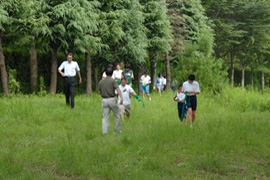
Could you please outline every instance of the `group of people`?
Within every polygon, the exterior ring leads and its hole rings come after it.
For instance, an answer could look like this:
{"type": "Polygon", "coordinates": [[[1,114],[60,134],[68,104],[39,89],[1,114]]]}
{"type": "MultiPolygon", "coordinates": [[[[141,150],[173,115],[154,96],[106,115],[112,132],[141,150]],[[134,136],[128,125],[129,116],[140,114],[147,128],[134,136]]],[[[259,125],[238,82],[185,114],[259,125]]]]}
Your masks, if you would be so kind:
{"type": "MultiPolygon", "coordinates": [[[[115,132],[117,133],[121,132],[121,120],[124,120],[124,116],[130,117],[131,108],[131,104],[130,100],[131,96],[138,97],[132,87],[132,81],[134,78],[133,72],[130,68],[129,63],[125,64],[125,71],[121,70],[121,66],[118,62],[114,71],[113,65],[108,65],[108,66],[102,76],[102,79],[99,83],[98,88],[98,92],[102,98],[102,107],[103,111],[102,126],[102,131],[104,134],[108,133],[109,127],[109,121],[110,111],[113,111],[115,120],[115,132]],[[115,97],[118,96],[118,99],[115,97]]],[[[182,84],[180,84],[176,95],[174,100],[178,102],[178,115],[181,120],[185,121],[186,116],[186,112],[188,112],[188,118],[190,122],[190,126],[192,129],[195,118],[195,114],[197,106],[197,99],[196,95],[200,93],[199,83],[195,81],[195,75],[190,75],[187,81],[182,84]]],[[[73,61],[73,57],[72,53],[68,53],[67,60],[62,63],[58,69],[58,71],[64,79],[64,89],[66,100],[66,104],[70,106],[70,99],[71,101],[71,107],[73,110],[75,103],[74,104],[75,87],[75,77],[77,71],[79,78],[79,82],[81,85],[82,81],[79,67],[77,62],[73,61]]],[[[141,75],[140,82],[143,101],[145,98],[145,93],[150,101],[151,101],[150,93],[150,89],[151,79],[146,70],[142,76],[141,75]]],[[[154,90],[156,87],[161,95],[162,90],[166,88],[166,78],[162,76],[161,72],[155,81],[154,86],[154,90]]],[[[174,93],[176,90],[177,82],[175,76],[172,82],[172,89],[174,93]]]]}

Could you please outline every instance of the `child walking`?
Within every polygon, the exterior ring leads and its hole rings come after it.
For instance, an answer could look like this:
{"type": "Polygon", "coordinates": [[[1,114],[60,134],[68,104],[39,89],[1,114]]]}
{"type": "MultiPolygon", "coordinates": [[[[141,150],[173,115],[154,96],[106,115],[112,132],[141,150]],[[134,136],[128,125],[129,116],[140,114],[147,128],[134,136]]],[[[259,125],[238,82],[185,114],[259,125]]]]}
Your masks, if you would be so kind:
{"type": "Polygon", "coordinates": [[[177,103],[178,101],[178,115],[180,120],[184,122],[185,122],[187,109],[186,102],[186,94],[182,93],[182,88],[183,84],[182,83],[179,85],[179,89],[174,99],[177,103]]]}

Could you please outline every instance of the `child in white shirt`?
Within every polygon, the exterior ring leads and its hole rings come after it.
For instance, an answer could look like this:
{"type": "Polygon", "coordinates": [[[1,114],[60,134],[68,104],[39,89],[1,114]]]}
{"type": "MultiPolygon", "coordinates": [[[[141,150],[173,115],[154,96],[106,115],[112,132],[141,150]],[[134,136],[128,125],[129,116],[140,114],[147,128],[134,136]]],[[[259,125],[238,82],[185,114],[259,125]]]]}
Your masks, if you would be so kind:
{"type": "Polygon", "coordinates": [[[186,114],[187,110],[186,101],[186,93],[185,95],[182,91],[182,86],[183,86],[182,82],[179,86],[179,90],[176,95],[174,99],[177,103],[178,101],[178,115],[180,120],[185,122],[186,114]]]}

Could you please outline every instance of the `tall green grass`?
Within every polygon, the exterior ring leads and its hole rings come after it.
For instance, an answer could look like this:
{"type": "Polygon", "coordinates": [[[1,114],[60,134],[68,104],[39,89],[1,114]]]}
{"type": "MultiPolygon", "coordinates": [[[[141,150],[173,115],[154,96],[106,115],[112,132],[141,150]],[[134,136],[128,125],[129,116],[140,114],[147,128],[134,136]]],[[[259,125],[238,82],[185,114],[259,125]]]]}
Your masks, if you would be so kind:
{"type": "Polygon", "coordinates": [[[122,122],[122,134],[113,134],[114,124],[112,115],[109,135],[103,135],[101,129],[102,110],[101,105],[101,99],[97,94],[92,97],[80,96],[75,96],[75,109],[71,110],[65,104],[63,95],[41,97],[33,96],[20,96],[0,99],[0,179],[270,179],[270,130],[269,94],[263,94],[236,89],[228,89],[218,96],[198,95],[198,110],[194,128],[190,129],[188,125],[181,123],[177,116],[177,106],[173,100],[173,93],[166,93],[161,96],[153,94],[151,102],[147,101],[144,109],[141,104],[132,99],[132,111],[131,118],[122,122]]]}

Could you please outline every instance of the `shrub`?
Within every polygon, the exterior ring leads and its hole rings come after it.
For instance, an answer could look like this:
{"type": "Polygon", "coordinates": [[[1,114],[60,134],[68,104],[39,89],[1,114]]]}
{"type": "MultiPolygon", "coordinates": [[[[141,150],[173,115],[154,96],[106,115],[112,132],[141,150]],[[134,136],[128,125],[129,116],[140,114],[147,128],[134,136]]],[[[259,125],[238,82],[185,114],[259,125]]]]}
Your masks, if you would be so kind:
{"type": "Polygon", "coordinates": [[[17,73],[16,69],[9,69],[9,73],[8,71],[9,76],[8,80],[9,80],[8,84],[9,86],[9,90],[11,94],[21,93],[20,92],[20,81],[19,83],[16,79],[17,75],[17,73]]]}

